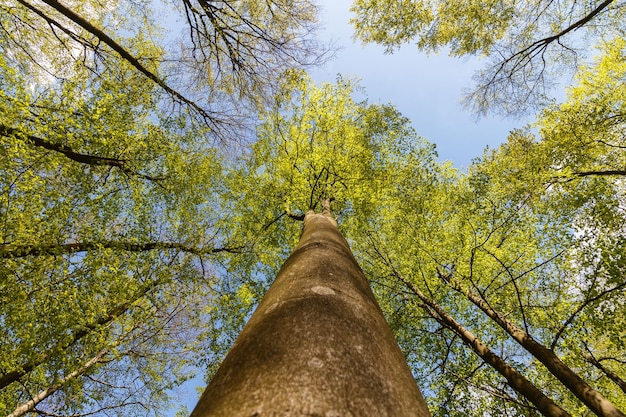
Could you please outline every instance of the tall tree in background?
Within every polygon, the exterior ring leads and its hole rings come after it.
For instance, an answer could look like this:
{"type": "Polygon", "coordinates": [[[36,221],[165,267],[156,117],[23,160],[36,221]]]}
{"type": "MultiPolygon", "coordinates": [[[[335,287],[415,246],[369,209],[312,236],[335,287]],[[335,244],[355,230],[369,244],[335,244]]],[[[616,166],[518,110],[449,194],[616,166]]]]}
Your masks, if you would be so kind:
{"type": "Polygon", "coordinates": [[[434,52],[445,49],[453,56],[475,55],[487,57],[489,63],[475,75],[475,84],[467,95],[468,103],[479,115],[491,111],[511,115],[523,114],[548,103],[550,89],[558,82],[564,71],[574,74],[592,47],[604,40],[624,35],[624,1],[612,0],[586,2],[570,1],[525,1],[521,2],[468,0],[454,3],[442,1],[355,0],[352,7],[355,17],[351,20],[361,41],[381,44],[390,52],[406,43],[415,42],[421,51],[434,52]]]}
{"type": "MultiPolygon", "coordinates": [[[[498,354],[559,405],[573,414],[619,415],[626,405],[623,389],[625,293],[622,247],[624,233],[623,146],[623,44],[618,41],[606,44],[596,63],[583,69],[576,86],[569,90],[567,102],[547,109],[539,120],[540,136],[524,131],[512,132],[507,143],[494,150],[490,150],[470,168],[467,178],[448,183],[446,193],[408,193],[412,182],[399,181],[398,191],[382,203],[388,211],[370,234],[378,250],[356,247],[355,252],[367,253],[370,260],[360,260],[368,275],[381,285],[376,290],[390,316],[407,354],[415,360],[414,370],[422,369],[418,379],[432,382],[422,388],[433,390],[434,414],[468,413],[467,404],[476,410],[493,409],[498,401],[503,414],[515,409],[524,414],[532,413],[532,406],[492,376],[490,370],[466,356],[459,334],[442,331],[450,328],[416,292],[415,288],[471,331],[485,345],[497,347],[498,354]],[[432,335],[425,344],[431,352],[424,352],[412,342],[427,331],[432,335]],[[597,390],[605,399],[587,401],[583,407],[580,396],[597,390]],[[569,369],[566,377],[552,366],[559,363],[569,369]],[[594,364],[594,358],[601,358],[607,368],[594,364]],[[401,295],[406,288],[413,295],[401,295]],[[571,384],[583,387],[583,393],[571,384]],[[529,351],[520,350],[518,342],[529,351]]],[[[410,172],[397,178],[410,178],[410,172]]]]}

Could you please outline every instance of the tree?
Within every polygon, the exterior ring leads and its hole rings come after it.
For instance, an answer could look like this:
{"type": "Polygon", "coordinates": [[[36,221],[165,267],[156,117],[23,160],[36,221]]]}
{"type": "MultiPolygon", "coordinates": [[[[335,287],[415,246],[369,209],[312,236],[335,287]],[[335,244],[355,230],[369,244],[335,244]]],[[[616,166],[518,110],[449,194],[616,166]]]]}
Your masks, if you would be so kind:
{"type": "MultiPolygon", "coordinates": [[[[578,247],[590,244],[570,236],[572,217],[550,217],[538,196],[520,195],[518,200],[502,200],[504,188],[512,184],[514,176],[497,179],[478,176],[476,186],[489,186],[489,194],[469,192],[466,196],[462,188],[453,189],[448,202],[443,204],[421,194],[409,197],[401,187],[395,199],[383,200],[388,212],[370,232],[386,250],[373,250],[371,237],[361,249],[368,256],[366,272],[379,287],[376,291],[387,313],[398,318],[391,321],[405,349],[414,360],[414,369],[422,369],[427,389],[438,395],[440,409],[430,406],[434,413],[449,414],[455,411],[467,414],[467,402],[471,403],[479,416],[486,409],[511,407],[527,415],[530,411],[520,395],[529,395],[507,377],[508,384],[518,392],[514,395],[501,388],[497,378],[462,354],[462,342],[474,348],[472,340],[486,340],[480,346],[494,345],[503,350],[499,355],[509,367],[517,368],[524,375],[535,375],[530,379],[537,390],[559,400],[557,404],[566,409],[576,410],[580,407],[567,391],[570,389],[578,395],[596,394],[590,386],[599,384],[590,366],[582,367],[576,359],[583,348],[577,333],[569,334],[566,341],[561,340],[563,330],[570,332],[569,326],[578,322],[590,334],[598,334],[598,346],[606,345],[602,336],[606,323],[591,324],[588,315],[578,316],[584,310],[600,312],[596,309],[605,302],[621,310],[620,294],[623,290],[623,280],[602,287],[579,283],[584,288],[595,287],[592,294],[583,289],[580,298],[565,297],[564,293],[575,291],[566,282],[574,284],[581,273],[567,253],[580,255],[578,247]],[[537,368],[533,361],[544,363],[568,389],[559,386],[541,365],[537,368]],[[428,351],[413,342],[419,336],[424,341],[424,333],[433,335],[426,344],[428,351]],[[433,319],[460,338],[447,336],[431,323],[433,319]],[[479,335],[467,336],[459,320],[468,323],[479,335]],[[509,343],[518,340],[532,355],[525,354],[509,343]],[[427,317],[418,315],[410,309],[425,310],[427,317]],[[568,376],[554,368],[551,362],[558,363],[568,376]],[[499,331],[499,325],[508,330],[510,336],[499,331]],[[493,403],[498,397],[504,403],[497,406],[493,403]],[[429,216],[425,219],[419,219],[426,210],[429,216]],[[488,393],[479,397],[479,389],[488,393]],[[585,386],[584,391],[577,391],[579,386],[585,386]],[[467,391],[476,393],[467,398],[467,391]],[[556,348],[560,355],[551,351],[556,348]]],[[[601,384],[599,402],[581,397],[597,415],[621,415],[617,409],[624,403],[607,378],[601,384]]],[[[492,174],[501,176],[518,158],[501,158],[501,153],[491,161],[499,164],[492,174]]],[[[600,282],[600,276],[609,277],[599,269],[589,276],[590,282],[600,282]]],[[[490,354],[483,359],[506,377],[490,354]]],[[[610,334],[619,330],[619,321],[610,324],[610,334]]],[[[616,260],[608,262],[618,269],[622,261],[616,260]]],[[[619,361],[619,351],[612,351],[611,356],[619,361]]]]}
{"type": "Polygon", "coordinates": [[[378,209],[378,195],[392,184],[393,161],[406,153],[416,162],[429,166],[433,165],[431,145],[426,145],[413,131],[408,122],[393,106],[358,103],[353,97],[359,87],[354,80],[339,78],[336,84],[325,83],[318,88],[303,72],[291,71],[283,76],[284,82],[275,97],[274,105],[259,115],[262,122],[256,131],[258,139],[249,154],[243,156],[226,175],[222,212],[231,214],[221,226],[228,241],[246,242],[246,246],[255,246],[260,251],[248,253],[254,258],[236,256],[229,268],[234,271],[241,269],[241,276],[256,275],[249,267],[253,263],[263,275],[273,277],[298,240],[301,230],[292,218],[302,218],[308,210],[319,208],[319,202],[332,196],[334,209],[341,224],[346,228],[353,221],[357,223],[378,209]],[[258,219],[258,223],[250,224],[250,218],[258,219]]]}
{"type": "Polygon", "coordinates": [[[479,115],[491,111],[516,115],[546,104],[549,91],[558,81],[564,70],[575,72],[590,45],[624,34],[624,5],[622,1],[609,0],[598,2],[551,2],[546,4],[539,1],[511,2],[505,1],[487,2],[471,0],[452,3],[446,2],[355,0],[352,7],[355,16],[352,21],[356,31],[356,37],[364,42],[373,42],[383,45],[388,52],[414,40],[420,50],[431,52],[446,48],[452,56],[477,55],[487,57],[489,61],[484,70],[477,72],[474,87],[467,94],[467,102],[479,115]]]}
{"type": "Polygon", "coordinates": [[[621,415],[626,399],[619,391],[623,361],[624,278],[621,245],[624,230],[622,160],[623,123],[619,120],[623,104],[623,48],[618,40],[605,46],[605,54],[592,66],[582,69],[578,84],[570,89],[567,102],[546,109],[539,121],[540,137],[528,131],[512,131],[507,143],[494,150],[489,150],[472,165],[466,178],[461,177],[444,186],[448,191],[439,194],[433,185],[426,191],[411,184],[410,171],[400,171],[400,185],[381,202],[387,209],[379,221],[359,242],[374,239],[383,250],[355,247],[370,258],[361,262],[380,287],[375,290],[388,314],[399,318],[391,320],[404,348],[414,360],[414,370],[424,366],[423,373],[441,408],[430,407],[436,413],[468,412],[458,402],[471,402],[476,410],[493,409],[496,397],[501,399],[503,407],[513,407],[525,415],[533,411],[517,395],[501,387],[490,371],[464,356],[458,338],[440,331],[441,315],[420,315],[410,309],[424,311],[425,301],[415,302],[415,287],[459,323],[465,323],[486,346],[498,346],[500,356],[566,410],[580,414],[589,413],[569,391],[578,391],[572,384],[580,384],[586,393],[600,392],[605,400],[587,402],[589,409],[600,415],[621,415]],[[588,353],[597,350],[611,368],[604,370],[593,365],[588,353]],[[430,333],[429,353],[414,345],[413,339],[430,333]],[[560,362],[570,374],[565,378],[546,361],[560,362]],[[465,397],[467,391],[478,393],[480,389],[489,395],[465,397]],[[527,347],[531,354],[521,352],[514,339],[527,347]],[[608,409],[596,406],[606,400],[608,409]],[[402,293],[408,287],[413,296],[402,293]],[[398,282],[398,273],[405,279],[398,282]],[[408,189],[420,190],[409,194],[408,189]]]}
{"type": "MultiPolygon", "coordinates": [[[[340,411],[347,405],[360,409],[365,406],[390,415],[425,412],[416,395],[413,378],[404,371],[400,371],[397,381],[380,368],[375,374],[362,338],[379,330],[382,345],[372,344],[373,349],[394,349],[383,321],[370,297],[360,298],[359,304],[366,299],[376,324],[365,326],[339,298],[337,306],[327,310],[329,327],[318,326],[310,322],[312,312],[334,300],[326,300],[326,291],[368,293],[367,286],[354,260],[344,266],[350,250],[327,214],[313,214],[320,202],[333,200],[344,230],[349,230],[375,213],[377,196],[394,180],[389,174],[401,154],[425,155],[424,165],[434,167],[432,147],[421,142],[403,117],[393,107],[354,102],[355,81],[339,79],[337,83],[317,86],[303,73],[292,72],[287,75],[273,107],[261,116],[263,121],[258,130],[258,139],[249,155],[244,155],[240,166],[236,165],[227,177],[225,192],[233,197],[222,200],[230,205],[222,210],[234,215],[226,220],[231,240],[253,242],[251,256],[232,255],[226,267],[233,277],[253,289],[268,285],[267,280],[285,263],[277,278],[211,383],[195,412],[199,415],[226,410],[235,403],[251,413],[258,410],[237,393],[257,377],[267,381],[256,386],[280,406],[279,394],[268,394],[281,386],[294,397],[315,391],[309,412],[340,411]],[[289,315],[281,308],[275,309],[277,319],[268,321],[262,311],[275,304],[276,297],[283,298],[284,285],[299,285],[306,303],[285,303],[289,315]],[[308,258],[323,256],[329,259],[319,264],[324,270],[343,278],[327,282],[328,274],[315,278],[292,281],[290,271],[310,268],[308,258]],[[410,389],[404,400],[378,403],[370,390],[374,386],[395,398],[396,390],[410,389]],[[345,390],[347,365],[359,382],[349,388],[361,392],[347,399],[345,390]],[[276,372],[264,373],[266,366],[261,366],[258,374],[248,362],[276,361],[276,372]],[[332,394],[318,382],[331,371],[338,393],[332,394]],[[324,365],[325,357],[314,352],[337,351],[332,368],[324,365]],[[315,337],[292,336],[312,327],[317,329],[315,337]],[[291,369],[287,377],[283,371],[302,359],[306,363],[299,370],[291,369]],[[296,220],[305,220],[305,234],[299,240],[300,228],[296,220]],[[285,261],[291,246],[301,240],[289,261],[285,261]],[[283,320],[292,321],[301,316],[303,321],[292,327],[283,320]],[[321,365],[309,373],[306,361],[321,365]],[[311,287],[319,288],[320,294],[307,295],[311,287]],[[330,346],[328,332],[337,333],[330,346]],[[296,373],[305,379],[293,378],[293,385],[288,382],[296,373]],[[244,356],[248,365],[237,365],[244,356]],[[233,374],[239,368],[237,378],[224,377],[233,374]],[[310,376],[311,385],[302,382],[310,376]],[[280,352],[270,358],[267,353],[280,352]],[[356,355],[355,348],[365,353],[356,355]]],[[[400,369],[403,361],[394,352],[388,369],[400,369]]],[[[311,265],[310,274],[318,274],[311,265]]],[[[325,213],[329,206],[322,206],[325,213]]]]}
{"type": "Polygon", "coordinates": [[[210,219],[212,184],[220,175],[219,157],[204,146],[203,126],[190,124],[181,116],[163,114],[157,106],[159,91],[150,81],[137,76],[122,60],[115,74],[94,74],[77,67],[73,79],[43,87],[26,82],[23,74],[0,57],[1,193],[0,254],[2,258],[0,296],[3,334],[0,346],[0,405],[5,415],[32,399],[38,412],[92,412],[105,408],[129,415],[145,408],[136,398],[152,396],[150,407],[156,409],[165,403],[167,389],[186,377],[185,363],[193,363],[193,343],[183,343],[198,334],[198,311],[220,301],[205,284],[213,278],[210,270],[200,271],[198,261],[229,247],[215,238],[210,219]],[[86,358],[99,358],[94,364],[86,358]]]}
{"type": "Polygon", "coordinates": [[[285,263],[194,409],[192,416],[248,415],[285,413],[291,415],[339,415],[426,416],[430,415],[409,369],[362,273],[330,212],[330,200],[325,200],[321,215],[311,210],[305,214],[302,237],[285,263]]]}
{"type": "MultiPolygon", "coordinates": [[[[409,290],[423,302],[422,306],[429,314],[432,317],[443,326],[458,335],[466,345],[472,349],[476,354],[499,373],[506,378],[508,385],[527,399],[545,416],[569,416],[571,415],[554,403],[554,401],[546,396],[526,378],[495,353],[452,317],[436,303],[422,292],[416,285],[400,275],[396,277],[405,284],[409,290]]],[[[378,254],[384,259],[385,255],[381,253],[378,254]]]]}
{"type": "MultiPolygon", "coordinates": [[[[624,341],[623,170],[623,43],[620,37],[605,45],[596,63],[583,66],[565,104],[548,106],[538,122],[538,135],[529,130],[515,130],[500,148],[485,151],[465,175],[435,161],[434,147],[421,139],[393,106],[357,102],[358,83],[345,79],[316,87],[300,70],[275,71],[291,58],[273,60],[269,48],[266,64],[249,69],[256,81],[249,83],[244,61],[271,43],[255,32],[292,34],[287,26],[271,27],[273,9],[250,3],[182,3],[181,10],[192,29],[190,56],[212,56],[217,67],[196,61],[191,71],[220,70],[195,92],[208,91],[200,105],[167,65],[168,53],[149,36],[154,26],[133,25],[141,7],[124,3],[105,10],[88,2],[72,8],[47,0],[45,6],[24,1],[3,8],[0,45],[0,253],[2,259],[0,293],[0,405],[6,414],[31,410],[43,414],[108,412],[131,416],[166,406],[167,390],[187,378],[189,364],[207,365],[211,374],[301,236],[299,221],[332,197],[339,224],[411,366],[435,415],[535,415],[542,413],[586,415],[592,411],[530,351],[525,351],[505,329],[511,324],[537,342],[616,408],[623,410],[624,341]],[[247,96],[242,108],[262,103],[254,146],[230,155],[212,146],[211,139],[231,137],[238,119],[228,119],[230,104],[238,95],[247,96]],[[103,31],[118,24],[127,38],[103,31]]],[[[613,3],[586,12],[593,23],[618,14],[613,3]]],[[[277,16],[290,16],[285,8],[277,16]]]]}
{"type": "Polygon", "coordinates": [[[116,72],[118,60],[123,60],[140,76],[150,80],[166,94],[160,96],[164,108],[182,107],[193,117],[208,125],[213,138],[231,139],[241,134],[242,123],[254,112],[254,106],[269,97],[276,82],[276,75],[289,67],[308,67],[324,61],[327,50],[315,39],[317,8],[307,0],[287,3],[281,0],[265,2],[239,1],[234,3],[187,0],[180,5],[159,2],[149,6],[142,3],[121,1],[103,6],[96,2],[84,2],[79,5],[67,5],[55,0],[47,0],[39,4],[21,0],[14,4],[2,6],[4,12],[0,25],[3,53],[11,62],[33,77],[62,79],[72,77],[77,63],[96,73],[116,72]],[[171,39],[164,39],[156,17],[160,11],[173,16],[179,15],[186,24],[176,47],[170,49],[166,46],[171,39]]]}
{"type": "MultiPolygon", "coordinates": [[[[464,221],[462,215],[474,210],[468,203],[474,199],[452,171],[433,162],[431,147],[415,147],[418,140],[391,108],[355,104],[350,97],[354,88],[352,84],[341,79],[337,85],[327,85],[317,88],[296,72],[285,83],[285,89],[277,98],[276,106],[263,117],[265,122],[259,129],[259,139],[242,172],[236,172],[228,176],[232,182],[226,190],[241,190],[236,206],[230,206],[226,211],[243,214],[241,218],[236,217],[231,228],[255,241],[261,253],[244,264],[239,256],[229,267],[233,270],[241,269],[241,276],[265,277],[278,267],[285,252],[284,248],[297,238],[297,229],[293,228],[291,218],[302,218],[305,211],[317,205],[319,200],[336,196],[343,228],[357,249],[356,253],[361,257],[370,250],[368,232],[383,233],[393,241],[393,247],[405,256],[425,249],[421,245],[433,247],[433,236],[442,237],[434,241],[450,256],[459,255],[459,240],[441,234],[444,229],[450,233],[464,221]],[[265,219],[251,230],[245,218],[265,219]],[[415,236],[407,238],[407,224],[420,235],[419,241],[415,236]]],[[[383,304],[393,303],[402,291],[389,284],[390,291],[377,292],[383,304]]],[[[371,267],[368,276],[377,277],[385,268],[371,267]]],[[[547,398],[529,382],[528,389],[536,393],[535,398],[547,398]]],[[[418,337],[411,333],[408,351],[416,349],[414,340],[418,337]]],[[[409,319],[397,327],[415,326],[415,322],[409,319]]],[[[457,306],[452,310],[464,315],[470,313],[457,306]]],[[[557,416],[567,414],[557,406],[553,406],[557,416]]],[[[506,361],[501,360],[502,368],[513,369],[506,361]]],[[[531,235],[519,236],[518,244],[531,235]]],[[[365,256],[368,266],[376,263],[365,256]]],[[[528,410],[528,405],[521,404],[522,410],[528,410]]],[[[417,366],[414,370],[420,376],[420,370],[417,366]]],[[[448,382],[440,378],[440,385],[448,382]]]]}

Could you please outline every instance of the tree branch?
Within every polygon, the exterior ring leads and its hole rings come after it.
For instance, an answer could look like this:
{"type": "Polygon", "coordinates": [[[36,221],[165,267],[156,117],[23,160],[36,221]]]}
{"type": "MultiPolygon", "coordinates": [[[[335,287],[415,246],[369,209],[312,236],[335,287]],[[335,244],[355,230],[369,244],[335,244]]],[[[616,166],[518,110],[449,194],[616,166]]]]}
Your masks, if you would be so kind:
{"type": "Polygon", "coordinates": [[[10,136],[26,138],[32,144],[36,147],[39,147],[59,153],[71,160],[83,164],[97,166],[108,166],[120,169],[127,174],[139,177],[148,180],[157,182],[165,180],[168,177],[162,176],[156,177],[137,172],[131,169],[126,166],[127,161],[121,159],[105,157],[77,152],[69,146],[51,142],[33,135],[28,134],[18,129],[12,128],[4,125],[0,125],[0,136],[10,137],[10,136]]]}
{"type": "Polygon", "coordinates": [[[595,171],[588,171],[574,172],[574,175],[578,177],[595,176],[626,176],[626,170],[599,170],[595,171]]]}
{"type": "Polygon", "coordinates": [[[0,375],[0,390],[23,377],[50,358],[54,353],[63,351],[76,343],[99,327],[107,325],[127,312],[133,304],[159,285],[158,281],[144,284],[135,294],[131,299],[125,302],[111,308],[97,319],[77,326],[73,329],[70,329],[70,336],[57,346],[39,354],[35,354],[33,358],[18,366],[14,367],[13,370],[0,375]]]}
{"type": "Polygon", "coordinates": [[[594,413],[600,416],[622,417],[626,416],[616,406],[595,390],[575,372],[565,364],[561,360],[554,352],[537,341],[533,337],[493,308],[480,296],[464,288],[455,279],[451,279],[447,282],[451,288],[464,295],[512,337],[516,341],[540,362],[567,388],[594,413]]]}
{"type": "Polygon", "coordinates": [[[558,341],[563,333],[566,329],[572,322],[577,315],[585,308],[589,305],[600,299],[606,295],[612,292],[620,289],[626,286],[626,281],[612,288],[608,289],[593,297],[586,299],[582,304],[578,306],[561,326],[554,337],[550,349],[554,350],[558,341]]]}
{"type": "Polygon", "coordinates": [[[556,34],[536,41],[527,47],[514,54],[503,62],[496,74],[500,72],[504,67],[507,64],[513,61],[516,61],[514,68],[524,61],[528,61],[545,49],[551,43],[558,40],[565,35],[583,26],[593,19],[598,14],[612,3],[615,0],[606,0],[587,15],[563,30],[556,34]]]}
{"type": "Polygon", "coordinates": [[[376,254],[391,270],[394,276],[422,301],[424,309],[443,326],[451,330],[462,339],[464,343],[496,371],[506,378],[508,384],[527,399],[540,410],[543,415],[565,417],[570,415],[546,396],[521,374],[500,357],[492,351],[481,341],[467,329],[460,324],[432,299],[424,294],[415,284],[401,275],[396,269],[389,257],[382,253],[374,242],[371,242],[376,254]]]}
{"type": "Polygon", "coordinates": [[[120,168],[124,168],[126,161],[124,160],[80,153],[75,151],[70,147],[66,145],[54,143],[33,135],[26,134],[20,130],[6,126],[0,124],[0,136],[10,137],[8,136],[22,137],[26,138],[35,146],[61,153],[66,157],[76,162],[84,164],[102,166],[110,166],[120,168]]]}
{"type": "Polygon", "coordinates": [[[597,368],[601,371],[610,379],[619,386],[622,391],[626,394],[626,381],[621,378],[614,372],[602,365],[599,360],[595,358],[588,346],[585,343],[584,346],[588,353],[583,353],[583,359],[591,364],[597,368]]]}
{"type": "Polygon", "coordinates": [[[563,48],[575,53],[572,49],[567,47],[561,42],[561,38],[571,32],[583,27],[609,6],[615,0],[605,0],[589,13],[577,21],[555,34],[538,40],[516,52],[500,52],[501,60],[496,61],[490,69],[491,75],[471,94],[471,98],[480,102],[475,105],[479,113],[486,113],[486,108],[491,105],[490,101],[497,93],[497,85],[508,82],[512,85],[522,83],[527,92],[526,97],[518,98],[521,102],[526,103],[538,88],[546,84],[544,73],[547,66],[545,55],[549,45],[556,42],[563,48]],[[530,76],[535,70],[533,63],[535,59],[540,59],[538,75],[530,76]],[[521,80],[515,80],[514,75],[519,72],[521,80]],[[524,72],[524,68],[530,67],[531,71],[524,72]]]}
{"type": "Polygon", "coordinates": [[[242,248],[238,247],[229,248],[229,247],[216,248],[212,247],[206,248],[199,248],[190,246],[176,242],[159,242],[137,243],[118,241],[95,241],[93,242],[78,242],[61,244],[41,245],[26,245],[0,244],[0,259],[7,259],[20,258],[28,256],[41,256],[48,255],[55,256],[102,249],[114,249],[131,252],[140,252],[164,249],[173,249],[198,255],[202,255],[222,252],[235,253],[239,253],[242,248]]]}
{"type": "MultiPolygon", "coordinates": [[[[220,124],[215,116],[211,114],[194,102],[184,96],[179,92],[171,87],[161,78],[153,72],[148,69],[132,54],[103,31],[92,24],[84,18],[56,0],[41,0],[46,4],[82,28],[96,37],[119,55],[123,59],[169,94],[177,101],[188,106],[201,116],[205,121],[214,126],[220,124]]],[[[43,12],[24,0],[17,0],[23,5],[36,13],[41,17],[46,16],[43,12]]],[[[53,23],[56,26],[68,31],[55,21],[48,21],[53,23]]]]}
{"type": "Polygon", "coordinates": [[[109,353],[110,349],[106,348],[101,351],[95,356],[84,364],[78,369],[63,377],[59,382],[48,387],[40,392],[27,402],[19,406],[11,413],[6,417],[19,417],[33,410],[38,404],[63,387],[66,383],[88,371],[91,367],[102,361],[105,356],[109,353]]]}
{"type": "Polygon", "coordinates": [[[300,213],[302,214],[297,214],[293,212],[289,211],[288,210],[285,214],[289,217],[294,220],[300,221],[304,221],[305,215],[306,214],[300,213]]]}
{"type": "Polygon", "coordinates": [[[546,396],[533,384],[515,369],[509,365],[506,361],[496,354],[472,333],[458,322],[437,304],[420,291],[414,284],[396,272],[396,277],[423,302],[426,311],[442,325],[452,331],[460,337],[466,345],[472,349],[477,355],[505,378],[510,386],[525,397],[536,406],[541,413],[546,416],[557,416],[564,417],[571,415],[557,405],[553,400],[546,396]]]}

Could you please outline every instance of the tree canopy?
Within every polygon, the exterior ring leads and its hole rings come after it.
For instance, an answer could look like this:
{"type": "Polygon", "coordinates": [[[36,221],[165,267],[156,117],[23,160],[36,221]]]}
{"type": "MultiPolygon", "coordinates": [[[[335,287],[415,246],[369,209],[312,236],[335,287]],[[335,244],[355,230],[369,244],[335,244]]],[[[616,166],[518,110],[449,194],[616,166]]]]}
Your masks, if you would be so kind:
{"type": "MultiPolygon", "coordinates": [[[[308,1],[230,2],[184,1],[180,4],[128,2],[99,4],[20,1],[0,4],[0,332],[0,412],[14,416],[32,412],[50,415],[157,415],[170,405],[172,391],[202,366],[210,377],[298,239],[304,214],[328,201],[395,334],[433,415],[618,415],[626,409],[626,324],[624,148],[625,49],[620,2],[530,4],[470,3],[355,2],[357,36],[394,48],[413,38],[423,50],[449,47],[453,54],[486,54],[504,57],[492,87],[501,95],[510,87],[523,96],[516,77],[549,77],[533,60],[554,52],[555,62],[570,63],[580,39],[570,37],[586,29],[600,54],[579,68],[563,102],[545,105],[534,124],[511,132],[502,146],[486,150],[464,173],[437,159],[435,149],[392,104],[369,104],[357,80],[339,76],[334,83],[316,84],[304,69],[324,59],[326,52],[315,38],[316,6],[308,1]],[[177,11],[184,27],[176,49],[158,35],[158,10],[177,11]]],[[[491,106],[499,100],[485,93],[491,106]]]]}
{"type": "Polygon", "coordinates": [[[624,34],[624,5],[623,1],[609,0],[600,2],[554,1],[546,3],[539,1],[479,1],[471,0],[458,2],[406,0],[355,0],[352,5],[355,36],[363,42],[381,44],[389,53],[409,42],[415,43],[420,50],[428,52],[446,51],[453,56],[475,55],[486,58],[485,68],[475,73],[475,83],[466,94],[467,104],[479,115],[490,111],[510,115],[519,115],[542,106],[550,100],[552,88],[562,82],[562,75],[575,73],[588,56],[587,52],[607,40],[624,34]]]}

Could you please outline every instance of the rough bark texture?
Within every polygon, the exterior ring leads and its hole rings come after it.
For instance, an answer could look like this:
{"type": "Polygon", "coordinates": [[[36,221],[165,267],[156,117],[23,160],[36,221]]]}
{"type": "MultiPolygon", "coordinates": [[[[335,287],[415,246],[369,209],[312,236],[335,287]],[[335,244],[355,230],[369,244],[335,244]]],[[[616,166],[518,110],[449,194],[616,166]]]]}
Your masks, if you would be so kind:
{"type": "Polygon", "coordinates": [[[278,416],[375,416],[379,417],[426,416],[430,415],[403,356],[346,241],[329,215],[310,212],[305,216],[305,227],[300,241],[281,269],[276,279],[247,324],[192,413],[192,417],[209,416],[247,417],[278,416]]]}

